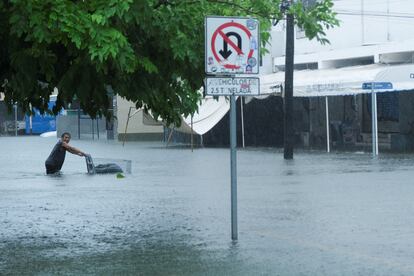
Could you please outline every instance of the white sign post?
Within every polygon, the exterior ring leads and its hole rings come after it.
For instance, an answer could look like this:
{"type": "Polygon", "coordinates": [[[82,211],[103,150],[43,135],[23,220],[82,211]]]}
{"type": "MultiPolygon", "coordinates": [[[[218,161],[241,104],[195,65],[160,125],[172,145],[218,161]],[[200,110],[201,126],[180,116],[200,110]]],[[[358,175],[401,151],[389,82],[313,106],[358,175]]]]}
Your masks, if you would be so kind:
{"type": "Polygon", "coordinates": [[[236,111],[235,96],[248,96],[259,95],[259,79],[246,77],[242,78],[235,76],[240,74],[245,75],[259,74],[260,43],[259,30],[259,20],[252,18],[220,17],[205,17],[205,71],[207,75],[213,75],[216,77],[207,77],[205,81],[205,94],[213,96],[230,96],[230,139],[231,183],[231,235],[233,240],[238,240],[237,219],[237,181],[236,134],[236,111]]]}
{"type": "Polygon", "coordinates": [[[259,23],[258,19],[248,18],[222,17],[206,17],[205,22],[205,72],[208,74],[220,75],[227,74],[259,74],[259,54],[260,48],[259,23]]]}

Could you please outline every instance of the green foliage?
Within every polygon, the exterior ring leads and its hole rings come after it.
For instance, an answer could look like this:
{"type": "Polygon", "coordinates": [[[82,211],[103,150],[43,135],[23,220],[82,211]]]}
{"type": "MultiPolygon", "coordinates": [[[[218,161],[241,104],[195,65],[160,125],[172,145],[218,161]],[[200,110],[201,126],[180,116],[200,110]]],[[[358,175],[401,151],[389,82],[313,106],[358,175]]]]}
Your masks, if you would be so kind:
{"type": "MultiPolygon", "coordinates": [[[[261,45],[263,50],[270,37],[271,19],[282,19],[284,15],[280,10],[280,0],[168,0],[0,0],[0,82],[6,92],[6,100],[11,106],[15,101],[28,112],[37,107],[42,112],[48,112],[47,103],[54,86],[59,89],[57,104],[53,112],[57,112],[61,107],[65,107],[75,99],[79,100],[82,108],[93,117],[106,114],[110,102],[107,93],[107,85],[111,86],[116,93],[136,103],[136,107],[141,107],[169,123],[179,123],[181,115],[187,116],[195,112],[201,95],[197,92],[202,85],[204,74],[204,19],[205,15],[251,16],[259,18],[261,22],[261,45]]],[[[308,38],[315,38],[322,43],[326,43],[325,30],[338,24],[332,9],[332,0],[324,0],[306,11],[299,1],[288,10],[295,14],[298,26],[304,28],[308,38]]]]}
{"type": "Polygon", "coordinates": [[[332,0],[324,0],[326,1],[317,2],[316,5],[306,9],[301,2],[296,2],[291,8],[291,12],[295,13],[296,24],[304,30],[307,37],[311,39],[316,38],[320,43],[325,44],[330,42],[325,37],[326,35],[325,30],[332,28],[339,25],[339,22],[336,18],[336,13],[332,12],[333,4],[332,0]]]}

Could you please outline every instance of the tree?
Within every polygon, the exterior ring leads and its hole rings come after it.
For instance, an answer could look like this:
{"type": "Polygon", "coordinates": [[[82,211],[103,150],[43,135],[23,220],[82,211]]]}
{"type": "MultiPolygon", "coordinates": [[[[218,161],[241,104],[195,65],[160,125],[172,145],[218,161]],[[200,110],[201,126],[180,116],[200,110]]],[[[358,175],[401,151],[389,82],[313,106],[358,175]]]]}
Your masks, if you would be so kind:
{"type": "MultiPolygon", "coordinates": [[[[200,96],[198,92],[204,77],[204,16],[209,15],[244,16],[258,17],[261,22],[261,47],[265,46],[269,39],[269,31],[273,20],[281,19],[284,15],[279,11],[280,0],[145,0],[0,0],[0,83],[6,95],[5,99],[9,106],[17,102],[26,112],[32,112],[34,107],[46,113],[50,94],[55,86],[59,91],[54,113],[78,98],[83,110],[93,117],[107,114],[109,99],[106,86],[110,85],[116,93],[136,103],[136,107],[141,107],[169,123],[179,123],[181,115],[187,116],[195,112],[200,96]]],[[[326,43],[324,30],[338,24],[332,9],[332,0],[323,0],[305,12],[300,1],[289,9],[295,15],[298,25],[304,29],[307,36],[326,43]]]]}

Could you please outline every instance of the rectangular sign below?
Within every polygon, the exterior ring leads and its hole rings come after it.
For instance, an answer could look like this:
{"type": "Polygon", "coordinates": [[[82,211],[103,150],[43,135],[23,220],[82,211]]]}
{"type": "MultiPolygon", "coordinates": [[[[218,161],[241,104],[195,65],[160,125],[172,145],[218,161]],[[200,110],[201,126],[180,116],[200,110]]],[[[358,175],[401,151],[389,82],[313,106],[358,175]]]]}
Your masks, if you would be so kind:
{"type": "Polygon", "coordinates": [[[205,95],[214,96],[229,96],[233,95],[238,96],[255,96],[260,95],[260,83],[259,78],[245,78],[239,77],[229,78],[231,77],[225,78],[214,77],[210,78],[205,78],[205,95]]]}
{"type": "Polygon", "coordinates": [[[388,82],[366,82],[368,83],[363,83],[362,88],[362,89],[367,90],[371,90],[371,89],[375,90],[388,89],[393,89],[393,87],[392,83],[388,82]],[[374,84],[374,86],[372,89],[372,84],[374,84]]]}

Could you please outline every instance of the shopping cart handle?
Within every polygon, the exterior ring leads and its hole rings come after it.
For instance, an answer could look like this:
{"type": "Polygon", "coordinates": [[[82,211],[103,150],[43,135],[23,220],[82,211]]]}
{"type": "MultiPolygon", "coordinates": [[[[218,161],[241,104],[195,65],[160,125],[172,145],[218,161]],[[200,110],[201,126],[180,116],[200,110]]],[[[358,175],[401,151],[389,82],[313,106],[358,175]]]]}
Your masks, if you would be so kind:
{"type": "Polygon", "coordinates": [[[85,157],[87,169],[88,174],[95,174],[95,167],[93,161],[93,160],[90,154],[86,154],[85,157]]]}

